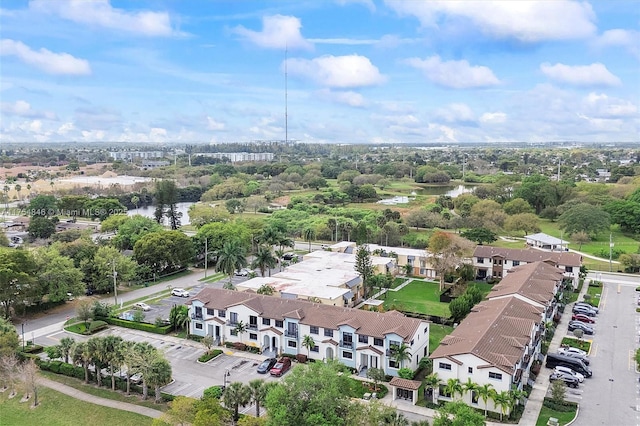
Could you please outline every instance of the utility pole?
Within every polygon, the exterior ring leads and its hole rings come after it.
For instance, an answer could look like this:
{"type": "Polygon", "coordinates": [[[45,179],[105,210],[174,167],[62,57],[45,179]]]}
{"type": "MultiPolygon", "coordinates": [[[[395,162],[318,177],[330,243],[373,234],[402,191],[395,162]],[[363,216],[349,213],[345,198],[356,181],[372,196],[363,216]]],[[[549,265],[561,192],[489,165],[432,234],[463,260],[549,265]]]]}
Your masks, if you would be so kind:
{"type": "Polygon", "coordinates": [[[561,164],[561,160],[559,157],[558,161],[558,165],[557,178],[557,182],[560,182],[560,170],[561,164]]]}
{"type": "Polygon", "coordinates": [[[114,296],[115,303],[116,307],[118,305],[117,286],[117,279],[116,281],[117,275],[115,262],[115,258],[112,262],[113,272],[113,276],[114,296]]]}
{"type": "Polygon", "coordinates": [[[610,246],[609,255],[609,272],[612,272],[612,250],[614,246],[614,244],[612,241],[612,235],[610,232],[610,239],[609,248],[610,246]]]}
{"type": "Polygon", "coordinates": [[[204,274],[205,278],[207,277],[208,259],[208,240],[209,239],[205,238],[205,253],[204,262],[205,270],[204,274]]]}

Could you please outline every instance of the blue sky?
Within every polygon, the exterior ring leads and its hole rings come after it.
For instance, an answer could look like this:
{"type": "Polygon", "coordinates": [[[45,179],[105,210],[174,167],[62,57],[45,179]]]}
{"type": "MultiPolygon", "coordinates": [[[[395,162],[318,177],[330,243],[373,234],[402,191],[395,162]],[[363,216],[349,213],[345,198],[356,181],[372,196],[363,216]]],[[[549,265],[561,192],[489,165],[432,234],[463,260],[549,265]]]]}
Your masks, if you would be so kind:
{"type": "Polygon", "coordinates": [[[584,2],[566,0],[518,1],[323,0],[229,1],[3,0],[0,11],[0,141],[218,142],[285,139],[285,67],[288,75],[288,139],[306,142],[339,143],[397,143],[535,141],[640,141],[640,8],[638,1],[608,0],[584,2]]]}

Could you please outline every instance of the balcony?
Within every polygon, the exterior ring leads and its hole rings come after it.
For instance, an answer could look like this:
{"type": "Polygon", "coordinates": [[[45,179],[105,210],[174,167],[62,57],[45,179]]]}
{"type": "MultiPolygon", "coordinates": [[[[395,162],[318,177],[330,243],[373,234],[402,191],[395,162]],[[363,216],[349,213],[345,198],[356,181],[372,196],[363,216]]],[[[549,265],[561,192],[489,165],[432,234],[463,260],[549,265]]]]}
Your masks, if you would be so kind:
{"type": "Polygon", "coordinates": [[[340,347],[346,348],[353,349],[353,342],[342,341],[341,339],[340,343],[340,347]]]}
{"type": "Polygon", "coordinates": [[[292,330],[288,329],[284,331],[284,333],[286,337],[290,337],[297,338],[298,336],[298,331],[296,330],[292,330]]]}
{"type": "Polygon", "coordinates": [[[192,313],[191,315],[191,319],[198,320],[202,320],[203,318],[203,314],[201,313],[192,313]]]}
{"type": "Polygon", "coordinates": [[[227,326],[231,326],[234,327],[238,325],[237,319],[236,321],[228,320],[226,323],[227,326]]]}
{"type": "Polygon", "coordinates": [[[257,324],[249,324],[247,327],[248,330],[254,330],[254,331],[258,329],[258,328],[257,324]]]}

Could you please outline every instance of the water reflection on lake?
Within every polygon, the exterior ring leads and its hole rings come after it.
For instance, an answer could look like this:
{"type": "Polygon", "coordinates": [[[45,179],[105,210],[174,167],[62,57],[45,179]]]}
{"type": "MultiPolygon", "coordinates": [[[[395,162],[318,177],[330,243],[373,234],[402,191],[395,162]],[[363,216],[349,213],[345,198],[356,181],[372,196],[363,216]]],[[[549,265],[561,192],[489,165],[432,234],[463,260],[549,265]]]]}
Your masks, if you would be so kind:
{"type": "MultiPolygon", "coordinates": [[[[190,219],[188,213],[189,207],[195,203],[192,202],[184,202],[175,204],[178,212],[182,213],[181,222],[182,225],[186,225],[190,224],[190,219]]],[[[128,210],[127,215],[132,216],[138,214],[150,218],[155,219],[154,212],[155,214],[155,206],[144,206],[137,209],[128,210]]],[[[168,221],[165,217],[165,224],[168,225],[168,221]]]]}
{"type": "Polygon", "coordinates": [[[420,189],[415,191],[418,195],[442,195],[449,196],[454,198],[464,193],[469,193],[474,190],[475,186],[457,185],[458,186],[450,185],[443,185],[441,186],[424,186],[420,189]]]}

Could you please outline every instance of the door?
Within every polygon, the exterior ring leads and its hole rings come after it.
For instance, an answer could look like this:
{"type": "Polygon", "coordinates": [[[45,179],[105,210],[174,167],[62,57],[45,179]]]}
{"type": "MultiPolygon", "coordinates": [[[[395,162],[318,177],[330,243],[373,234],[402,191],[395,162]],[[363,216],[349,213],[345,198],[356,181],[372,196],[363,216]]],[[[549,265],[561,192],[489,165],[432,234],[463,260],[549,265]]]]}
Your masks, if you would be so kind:
{"type": "Polygon", "coordinates": [[[369,356],[366,354],[361,354],[360,367],[362,369],[368,368],[368,360],[369,356]]]}
{"type": "Polygon", "coordinates": [[[218,338],[220,337],[220,328],[219,326],[215,326],[215,337],[218,338]]]}

